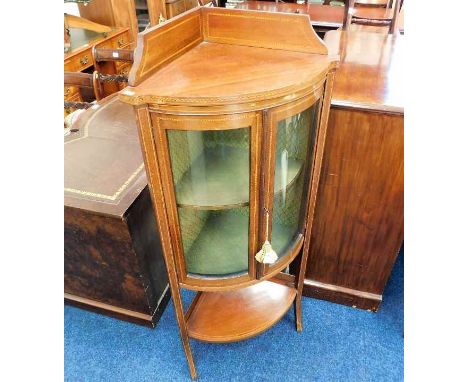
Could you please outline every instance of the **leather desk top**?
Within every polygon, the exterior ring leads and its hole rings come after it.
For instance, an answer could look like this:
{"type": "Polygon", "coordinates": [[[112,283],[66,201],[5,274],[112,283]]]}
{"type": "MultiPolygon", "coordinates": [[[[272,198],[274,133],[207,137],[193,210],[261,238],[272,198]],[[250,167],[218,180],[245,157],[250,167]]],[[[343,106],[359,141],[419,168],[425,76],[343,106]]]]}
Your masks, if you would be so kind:
{"type": "Polygon", "coordinates": [[[65,137],[64,148],[64,205],[108,215],[117,216],[122,216],[147,184],[145,170],[139,141],[135,115],[132,107],[119,101],[115,95],[111,95],[83,113],[72,128],[78,130],[65,137]]]}

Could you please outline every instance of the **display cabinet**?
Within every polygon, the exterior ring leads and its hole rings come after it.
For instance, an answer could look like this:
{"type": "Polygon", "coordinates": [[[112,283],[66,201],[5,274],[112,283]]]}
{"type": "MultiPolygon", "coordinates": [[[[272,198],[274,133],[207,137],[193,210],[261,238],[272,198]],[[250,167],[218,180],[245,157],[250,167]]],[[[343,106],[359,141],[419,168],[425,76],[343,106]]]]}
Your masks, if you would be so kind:
{"type": "Polygon", "coordinates": [[[283,14],[215,8],[197,8],[138,35],[134,64],[129,75],[129,86],[120,93],[120,100],[133,105],[139,125],[140,140],[153,202],[161,237],[177,319],[192,378],[197,378],[188,338],[212,342],[229,342],[249,338],[271,327],[294,305],[297,331],[302,330],[301,297],[313,216],[333,80],[338,59],[329,55],[326,47],[313,30],[306,15],[283,14]],[[180,287],[198,291],[188,310],[184,312],[180,296],[180,287]],[[290,263],[301,253],[298,271],[295,275],[287,273],[290,263]]]}

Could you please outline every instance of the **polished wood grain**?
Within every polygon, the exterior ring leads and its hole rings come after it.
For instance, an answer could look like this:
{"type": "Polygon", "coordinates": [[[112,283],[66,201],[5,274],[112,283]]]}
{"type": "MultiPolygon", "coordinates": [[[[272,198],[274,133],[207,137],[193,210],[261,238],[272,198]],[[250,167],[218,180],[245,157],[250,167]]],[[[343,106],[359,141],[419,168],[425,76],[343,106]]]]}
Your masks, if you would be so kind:
{"type": "Polygon", "coordinates": [[[403,239],[403,150],[404,133],[402,116],[381,113],[332,108],[329,121],[329,126],[322,171],[324,175],[320,183],[310,259],[307,265],[306,278],[312,280],[309,295],[320,298],[320,290],[333,291],[334,286],[347,288],[353,291],[337,290],[335,294],[348,299],[345,303],[375,310],[378,308],[385,285],[389,276],[403,239]],[[365,293],[371,293],[379,297],[370,297],[365,293]],[[316,285],[317,281],[328,285],[316,285]],[[366,304],[366,300],[370,300],[371,304],[366,304]]]}
{"type": "Polygon", "coordinates": [[[136,86],[149,77],[165,64],[172,61],[187,52],[203,40],[201,28],[201,13],[197,10],[192,10],[174,18],[176,22],[164,23],[146,30],[138,35],[137,46],[134,59],[135,63],[129,75],[129,85],[136,86]]]}
{"type": "Polygon", "coordinates": [[[79,11],[81,16],[102,24],[114,27],[126,27],[130,29],[130,33],[134,42],[138,33],[138,25],[136,17],[135,0],[94,0],[85,5],[79,3],[79,11]]]}
{"type": "Polygon", "coordinates": [[[404,83],[402,75],[404,68],[404,57],[402,52],[404,48],[404,36],[371,33],[336,31],[330,31],[326,35],[324,40],[331,53],[340,54],[340,66],[336,76],[332,100],[332,106],[350,107],[371,110],[379,110],[402,114],[404,106],[404,83]]]}
{"type": "Polygon", "coordinates": [[[240,92],[253,93],[253,88],[258,88],[257,92],[249,98],[250,101],[265,98],[265,93],[275,90],[278,95],[292,91],[291,86],[305,80],[304,76],[315,77],[326,72],[332,60],[328,57],[325,46],[310,27],[307,18],[290,15],[250,12],[218,8],[198,8],[176,17],[177,22],[162,24],[140,34],[138,47],[135,54],[135,64],[129,76],[129,85],[136,86],[147,79],[140,87],[123,94],[128,102],[139,103],[165,103],[165,97],[171,96],[166,103],[176,104],[185,103],[192,104],[198,100],[207,99],[211,105],[221,102],[224,98],[218,94],[220,90],[225,89],[225,102],[232,102],[232,96],[240,92]],[[203,65],[204,60],[217,60],[212,63],[215,67],[220,64],[220,60],[227,65],[223,57],[234,54],[241,62],[230,64],[224,74],[229,78],[224,80],[216,71],[208,72],[203,65]],[[290,33],[286,44],[278,44],[278,39],[268,33],[267,22],[276,23],[278,28],[284,27],[287,22],[290,33]],[[238,32],[234,34],[228,34],[233,22],[239,24],[239,31],[246,22],[242,15],[250,15],[255,22],[252,26],[258,28],[253,39],[251,34],[238,32]],[[261,60],[265,61],[265,71],[269,72],[269,81],[264,81],[266,77],[255,63],[261,60]],[[243,82],[235,87],[228,86],[233,78],[238,78],[242,70],[242,77],[247,76],[243,82]],[[296,65],[296,71],[284,72],[284,63],[287,59],[296,65]],[[184,76],[174,76],[173,70],[184,70],[184,76]],[[312,61],[308,54],[313,52],[317,57],[312,61]],[[163,38],[172,44],[162,44],[163,38]],[[173,61],[184,53],[182,59],[173,61]],[[251,70],[247,71],[243,70],[247,65],[251,70]],[[260,50],[254,48],[276,48],[260,50]],[[270,81],[274,81],[274,85],[267,85],[270,81]],[[159,95],[160,99],[156,99],[154,95],[159,95]],[[303,76],[296,79],[295,75],[303,76]],[[283,71],[279,76],[281,67],[283,71]]]}
{"type": "Polygon", "coordinates": [[[317,38],[315,31],[310,26],[308,18],[302,15],[276,14],[269,12],[240,12],[236,10],[221,8],[204,8],[202,12],[203,18],[203,28],[205,41],[263,48],[280,49],[286,51],[292,51],[327,55],[327,50],[321,39],[317,38]],[[285,29],[289,30],[287,34],[282,33],[285,29]]]}
{"type": "Polygon", "coordinates": [[[404,148],[403,89],[402,41],[405,37],[372,33],[333,31],[326,34],[325,41],[332,52],[340,51],[342,61],[335,78],[322,169],[317,198],[317,205],[312,232],[312,238],[304,285],[304,294],[310,296],[360,308],[375,311],[379,308],[384,289],[403,239],[404,148]]]}
{"type": "MultiPolygon", "coordinates": [[[[312,61],[310,54],[306,53],[267,49],[261,49],[243,46],[203,42],[179,59],[168,64],[137,88],[129,88],[120,95],[121,99],[134,104],[155,103],[160,107],[166,104],[173,105],[208,105],[212,106],[232,104],[236,99],[247,105],[256,102],[260,102],[273,97],[283,102],[282,98],[295,92],[309,92],[314,85],[309,80],[324,76],[332,63],[330,56],[314,55],[312,61]],[[222,77],[217,71],[206,71],[205,60],[209,60],[214,67],[225,67],[222,77]],[[227,56],[236,56],[236,61],[226,62],[227,56]],[[261,66],[256,64],[262,62],[261,66]]],[[[130,74],[129,83],[132,86],[132,76],[138,69],[134,66],[130,74]]]]}
{"type": "Polygon", "coordinates": [[[253,286],[234,291],[213,293],[207,292],[202,292],[191,309],[191,313],[187,319],[188,332],[190,337],[203,341],[214,342],[233,342],[246,339],[259,334],[271,327],[283,317],[294,301],[296,294],[296,289],[276,283],[265,281],[253,286]]]}
{"type": "MultiPolygon", "coordinates": [[[[141,143],[154,206],[159,225],[180,334],[192,377],[197,377],[189,342],[189,336],[209,341],[222,342],[247,338],[267,329],[282,316],[295,300],[300,281],[292,288],[284,286],[294,284],[296,279],[279,276],[280,284],[266,281],[279,274],[284,266],[299,254],[304,242],[305,225],[300,228],[296,239],[291,240],[288,254],[281,264],[256,272],[259,265],[254,256],[265,240],[264,227],[271,223],[272,215],[267,219],[262,216],[266,203],[263,180],[270,167],[265,167],[265,159],[275,147],[271,143],[263,144],[263,140],[267,137],[273,110],[278,110],[277,117],[289,117],[305,110],[315,101],[322,105],[321,119],[328,114],[325,110],[330,104],[332,77],[339,58],[331,55],[311,27],[307,16],[199,7],[140,34],[130,78],[130,86],[119,93],[119,99],[135,107],[141,143]],[[196,277],[187,273],[182,245],[178,208],[186,210],[192,206],[177,206],[168,142],[167,130],[208,131],[221,132],[244,127],[250,128],[250,155],[248,273],[225,277],[196,277]],[[241,296],[246,306],[262,305],[254,303],[260,294],[248,292],[269,284],[266,302],[270,300],[272,290],[282,289],[275,302],[262,309],[252,309],[252,321],[242,313],[242,321],[227,325],[211,325],[207,323],[208,317],[229,317],[227,304],[211,304],[218,296],[241,296]],[[185,315],[180,297],[180,287],[201,291],[185,315]],[[277,41],[277,34],[267,32],[289,24],[290,37],[277,41]],[[218,64],[219,72],[206,70],[208,65],[218,64]],[[228,72],[232,69],[236,71],[236,76],[228,72]],[[253,40],[251,32],[257,27],[253,40]],[[296,63],[295,69],[290,69],[292,63],[296,63]]],[[[318,124],[322,130],[315,144],[319,147],[324,145],[326,123],[320,120],[318,124]]],[[[311,181],[307,201],[303,207],[310,214],[308,200],[314,200],[316,189],[311,181]]],[[[318,165],[300,170],[311,172],[307,178],[318,177],[318,165]]],[[[300,322],[301,311],[296,309],[296,321],[300,322]]],[[[313,163],[321,163],[316,156],[313,163]]],[[[314,156],[322,154],[319,148],[314,156]]]]}

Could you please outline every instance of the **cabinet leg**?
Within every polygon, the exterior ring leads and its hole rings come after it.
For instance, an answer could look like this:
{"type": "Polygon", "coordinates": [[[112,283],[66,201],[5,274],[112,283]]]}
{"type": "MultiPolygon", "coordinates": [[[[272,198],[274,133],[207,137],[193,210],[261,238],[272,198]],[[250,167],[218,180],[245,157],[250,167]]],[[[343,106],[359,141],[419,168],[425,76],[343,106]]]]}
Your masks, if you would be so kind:
{"type": "Polygon", "coordinates": [[[178,288],[174,288],[171,292],[172,294],[175,311],[178,324],[183,347],[186,357],[192,380],[197,380],[197,374],[192,353],[189,340],[184,314],[180,291],[178,288]]]}
{"type": "MultiPolygon", "coordinates": [[[[174,258],[173,249],[170,242],[171,237],[166,208],[164,204],[163,189],[161,186],[157,187],[151,186],[150,188],[152,201],[161,237],[161,242],[163,249],[163,254],[166,265],[172,298],[180,335],[192,379],[196,380],[197,374],[190,345],[181,296],[174,258]]],[[[150,154],[145,147],[153,147],[155,139],[148,109],[144,105],[136,109],[137,117],[139,124],[139,131],[140,139],[145,150],[145,154],[144,158],[147,171],[148,180],[150,185],[160,185],[165,183],[162,180],[160,171],[156,160],[158,159],[154,153],[150,154]]],[[[155,153],[160,156],[160,152],[155,153]]]]}
{"type": "Polygon", "coordinates": [[[184,350],[189,368],[192,380],[196,380],[197,378],[197,373],[194,362],[192,352],[191,350],[188,335],[187,337],[182,339],[184,350]]]}
{"type": "Polygon", "coordinates": [[[301,332],[302,330],[302,296],[298,295],[297,295],[295,299],[294,310],[295,311],[296,327],[297,332],[301,332]]]}

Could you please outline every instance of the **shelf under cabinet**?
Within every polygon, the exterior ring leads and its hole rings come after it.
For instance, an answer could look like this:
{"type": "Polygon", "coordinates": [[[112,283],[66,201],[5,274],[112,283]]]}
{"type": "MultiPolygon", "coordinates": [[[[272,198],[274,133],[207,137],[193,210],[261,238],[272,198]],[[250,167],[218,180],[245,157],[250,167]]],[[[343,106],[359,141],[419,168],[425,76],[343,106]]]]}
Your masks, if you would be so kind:
{"type": "MultiPolygon", "coordinates": [[[[185,173],[176,186],[177,203],[179,207],[210,210],[227,209],[249,205],[249,176],[250,172],[249,151],[240,149],[227,147],[222,150],[206,150],[203,155],[199,156],[185,173]]],[[[282,185],[279,177],[275,180],[275,193],[279,193],[288,188],[298,177],[302,169],[302,162],[292,158],[288,158],[287,169],[287,177],[282,185]]],[[[278,162],[275,170],[277,174],[282,168],[278,162]]]]}
{"type": "Polygon", "coordinates": [[[268,281],[264,281],[254,285],[233,291],[223,292],[199,292],[195,298],[187,314],[187,325],[189,337],[208,342],[234,342],[252,337],[268,329],[280,320],[292,305],[297,294],[296,289],[268,281]]]}
{"type": "MultiPolygon", "coordinates": [[[[249,218],[248,214],[242,215],[238,210],[229,210],[212,213],[206,220],[200,232],[189,249],[185,249],[185,253],[186,267],[188,272],[193,275],[208,276],[229,276],[248,272],[248,236],[249,218]]],[[[296,227],[288,226],[273,222],[273,230],[275,237],[275,250],[282,248],[286,248],[288,244],[293,242],[293,238],[296,233],[296,227]]],[[[281,257],[281,252],[277,254],[281,257]]]]}

